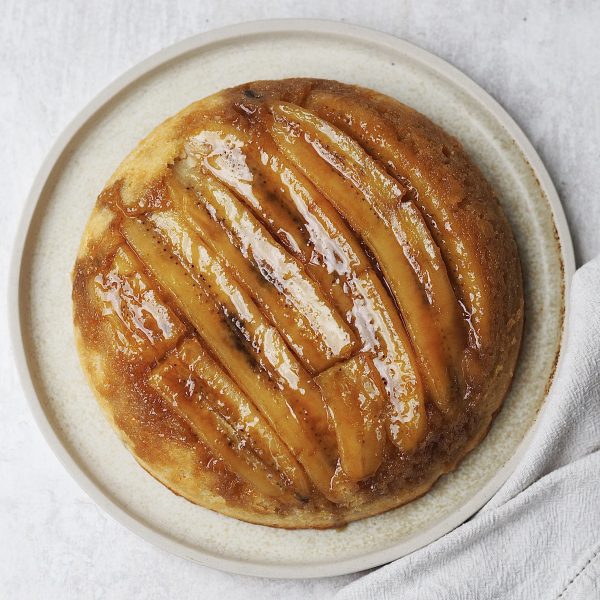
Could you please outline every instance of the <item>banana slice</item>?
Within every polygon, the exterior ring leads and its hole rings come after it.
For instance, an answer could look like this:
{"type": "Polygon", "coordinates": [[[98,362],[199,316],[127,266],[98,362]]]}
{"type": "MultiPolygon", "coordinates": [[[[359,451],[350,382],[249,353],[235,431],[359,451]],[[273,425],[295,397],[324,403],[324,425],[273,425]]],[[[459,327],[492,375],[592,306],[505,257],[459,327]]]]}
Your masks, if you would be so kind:
{"type": "Polygon", "coordinates": [[[161,301],[145,275],[142,266],[134,255],[124,247],[118,247],[107,273],[97,275],[93,281],[95,296],[101,300],[103,317],[111,320],[117,333],[115,340],[115,345],[119,352],[126,354],[130,358],[136,357],[144,361],[160,360],[169,349],[173,348],[185,330],[184,326],[167,304],[161,301]]]}
{"type": "Polygon", "coordinates": [[[296,106],[281,102],[270,105],[274,116],[272,135],[279,147],[306,175],[348,221],[355,231],[359,231],[373,252],[389,282],[403,316],[433,399],[443,411],[449,410],[461,379],[461,359],[466,346],[459,308],[437,248],[426,228],[416,230],[418,217],[410,202],[403,202],[404,190],[397,181],[388,176],[352,139],[309,112],[296,106]],[[419,237],[418,246],[410,245],[419,237]],[[333,176],[332,169],[339,175],[333,176]]]}
{"type": "Polygon", "coordinates": [[[169,253],[164,241],[152,232],[152,228],[138,219],[128,217],[121,225],[121,230],[127,241],[148,267],[159,284],[172,295],[172,300],[194,327],[214,356],[228,368],[231,377],[253,402],[303,466],[316,488],[327,496],[330,490],[330,483],[334,470],[331,460],[323,451],[316,436],[303,414],[295,411],[285,397],[266,376],[253,353],[249,352],[245,344],[241,344],[236,323],[217,304],[207,291],[200,278],[193,277],[174,254],[169,253]]]}
{"type": "Polygon", "coordinates": [[[389,439],[406,453],[412,451],[423,438],[427,430],[427,418],[425,406],[425,396],[418,370],[416,358],[407,335],[391,299],[386,292],[376,274],[371,269],[347,281],[347,289],[353,300],[351,321],[363,341],[363,350],[373,355],[373,362],[384,383],[388,398],[384,410],[389,439]]]}
{"type": "Polygon", "coordinates": [[[466,333],[458,302],[448,276],[447,270],[438,246],[433,239],[421,213],[412,202],[403,202],[398,209],[398,219],[402,224],[402,232],[399,236],[404,235],[411,254],[411,263],[422,287],[425,291],[429,304],[437,311],[436,319],[443,336],[444,346],[447,354],[450,358],[458,380],[462,385],[462,363],[465,353],[467,342],[466,333]]]}
{"type": "Polygon", "coordinates": [[[343,471],[353,480],[361,480],[374,474],[381,464],[385,439],[381,417],[385,393],[381,386],[381,381],[370,358],[365,354],[361,353],[344,362],[338,364],[317,376],[315,380],[322,390],[333,417],[340,450],[340,460],[343,471]]]}

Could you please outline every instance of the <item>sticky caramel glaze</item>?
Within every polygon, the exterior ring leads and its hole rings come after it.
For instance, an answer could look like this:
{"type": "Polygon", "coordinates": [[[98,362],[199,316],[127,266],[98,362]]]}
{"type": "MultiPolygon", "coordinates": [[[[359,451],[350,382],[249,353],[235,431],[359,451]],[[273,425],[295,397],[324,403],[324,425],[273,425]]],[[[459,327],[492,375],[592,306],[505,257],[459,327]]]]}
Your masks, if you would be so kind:
{"type": "MultiPolygon", "coordinates": [[[[285,159],[267,132],[270,120],[260,106],[250,107],[247,102],[242,108],[244,116],[235,118],[236,126],[227,126],[220,130],[200,131],[186,146],[187,159],[176,162],[174,172],[179,180],[197,192],[198,206],[188,201],[187,211],[205,238],[215,241],[214,223],[234,222],[234,227],[225,226],[241,248],[244,257],[264,273],[264,267],[251,252],[249,246],[256,245],[259,254],[263,256],[268,245],[271,256],[284,252],[273,247],[273,241],[257,225],[249,211],[252,206],[260,205],[256,198],[265,198],[264,186],[278,192],[269,196],[282,204],[279,212],[290,216],[296,231],[307,237],[302,252],[296,253],[307,273],[315,279],[345,317],[361,341],[363,350],[373,353],[376,366],[385,383],[390,399],[385,411],[390,439],[403,450],[411,451],[426,433],[426,422],[423,393],[413,352],[396,311],[376,277],[371,262],[354,235],[337,212],[312,184],[285,159]],[[249,205],[246,209],[212,179],[212,174],[217,174],[222,182],[234,182],[234,189],[253,190],[244,193],[249,205]],[[234,209],[237,220],[249,222],[244,233],[248,242],[240,244],[240,231],[234,232],[236,218],[222,214],[227,205],[234,209]],[[211,174],[202,171],[205,166],[211,174]],[[207,142],[211,139],[216,147],[207,142]]],[[[283,246],[290,237],[288,223],[270,217],[265,224],[283,246]]],[[[269,276],[269,280],[280,289],[284,286],[269,276]]],[[[220,249],[226,247],[226,241],[220,239],[220,249]]]]}
{"type": "Polygon", "coordinates": [[[86,229],[73,275],[74,324],[83,367],[107,415],[140,464],[176,493],[213,510],[256,523],[292,528],[335,526],[398,506],[423,494],[483,438],[510,382],[520,341],[522,322],[522,296],[518,258],[510,230],[489,187],[455,141],[415,112],[373,92],[328,81],[303,79],[257,83],[228,90],[190,106],[155,130],[124,160],[103,191],[86,229]]]}
{"type": "Polygon", "coordinates": [[[325,449],[328,445],[323,437],[327,432],[321,419],[308,413],[306,405],[297,402],[267,378],[258,360],[248,348],[248,340],[244,343],[244,335],[240,336],[237,319],[231,317],[209,292],[201,277],[191,268],[186,268],[185,258],[169,251],[163,239],[150,233],[150,229],[139,219],[126,219],[121,226],[125,238],[145,264],[149,265],[153,275],[168,292],[203,340],[236,382],[267,418],[273,427],[290,448],[299,462],[303,465],[316,487],[326,496],[330,494],[330,482],[333,475],[332,457],[328,457],[325,449]]]}

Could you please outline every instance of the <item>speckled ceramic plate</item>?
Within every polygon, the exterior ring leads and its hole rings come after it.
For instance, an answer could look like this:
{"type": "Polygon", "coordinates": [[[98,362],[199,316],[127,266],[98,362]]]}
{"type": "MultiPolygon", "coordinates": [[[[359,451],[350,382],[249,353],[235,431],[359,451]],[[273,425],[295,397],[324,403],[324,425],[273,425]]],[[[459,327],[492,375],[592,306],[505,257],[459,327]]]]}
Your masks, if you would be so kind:
{"type": "Polygon", "coordinates": [[[480,508],[504,482],[524,452],[552,380],[562,340],[565,300],[574,266],[571,241],[559,200],[545,168],[522,132],[500,106],[468,78],[443,61],[401,40],[370,30],[337,23],[293,20],[244,24],[191,38],[146,60],[111,85],[82,112],[59,139],[36,180],[28,202],[14,258],[11,305],[15,351],[34,416],[51,447],[74,478],[102,508],[133,531],[167,550],[210,566],[234,572],[275,577],[318,577],[357,571],[385,563],[425,545],[453,529],[480,508]],[[374,88],[417,108],[460,139],[498,191],[517,239],[524,270],[526,301],[526,325],[523,346],[512,390],[485,441],[451,474],[443,477],[428,495],[399,509],[351,524],[342,530],[285,531],[248,524],[203,509],[175,496],[141,469],[117,438],[98,407],[80,369],[72,335],[70,272],[84,226],[99,190],[124,156],[150,129],[191,102],[229,86],[256,79],[272,79],[294,76],[324,77],[374,88]]]}

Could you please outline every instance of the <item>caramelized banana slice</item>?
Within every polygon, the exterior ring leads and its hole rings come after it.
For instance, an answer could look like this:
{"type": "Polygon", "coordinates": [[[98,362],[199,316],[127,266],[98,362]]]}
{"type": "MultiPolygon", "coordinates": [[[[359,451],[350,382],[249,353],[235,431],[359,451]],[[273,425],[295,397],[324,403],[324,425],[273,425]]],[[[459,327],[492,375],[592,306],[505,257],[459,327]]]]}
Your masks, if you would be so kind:
{"type": "Polygon", "coordinates": [[[174,347],[178,340],[186,329],[167,304],[162,302],[144,274],[142,266],[134,255],[123,246],[117,249],[107,274],[98,274],[94,280],[95,293],[102,303],[102,316],[112,320],[116,335],[115,344],[117,349],[131,358],[137,357],[146,362],[160,359],[170,348],[174,347]]]}
{"type": "Polygon", "coordinates": [[[190,369],[210,391],[206,396],[206,400],[212,409],[223,417],[233,429],[237,431],[260,459],[275,473],[279,473],[283,478],[285,483],[290,485],[301,498],[309,497],[310,485],[303,470],[285,445],[277,436],[262,415],[234,383],[222,368],[208,353],[195,338],[188,338],[172,353],[183,365],[188,365],[190,369]]]}
{"type": "Polygon", "coordinates": [[[430,236],[419,242],[420,246],[414,248],[408,243],[424,232],[407,231],[414,227],[414,214],[409,210],[401,209],[403,190],[397,182],[388,177],[356,143],[341,132],[307,111],[285,103],[274,103],[271,108],[275,117],[272,128],[272,135],[282,150],[306,175],[349,222],[353,229],[360,232],[375,255],[390,285],[403,316],[422,368],[432,397],[443,411],[449,410],[456,392],[456,383],[460,383],[461,365],[453,364],[448,360],[454,356],[461,357],[465,346],[461,333],[462,325],[456,299],[449,305],[443,303],[449,294],[453,294],[443,263],[436,262],[435,245],[430,236]],[[440,292],[430,283],[432,279],[444,289],[440,292]],[[424,245],[426,252],[419,252],[424,245]]]}
{"type": "Polygon", "coordinates": [[[199,194],[199,198],[211,215],[227,232],[233,242],[241,252],[240,260],[249,260],[262,274],[296,309],[306,317],[313,330],[313,344],[318,347],[319,356],[313,357],[312,371],[319,371],[350,354],[355,340],[351,331],[341,317],[328,303],[319,288],[311,278],[307,276],[298,260],[284,250],[244,205],[226,187],[209,175],[194,175],[193,171],[188,173],[186,179],[199,194]]]}
{"type": "Polygon", "coordinates": [[[303,414],[296,412],[281,393],[262,371],[254,356],[240,341],[237,326],[207,292],[204,285],[190,275],[174,256],[165,251],[166,246],[154,235],[149,235],[150,228],[137,219],[129,218],[123,221],[121,229],[126,239],[150,270],[160,285],[170,293],[173,301],[185,315],[213,354],[228,370],[231,377],[253,402],[302,465],[317,489],[327,496],[330,489],[330,482],[334,472],[332,464],[320,446],[310,424],[303,418],[303,414]]]}
{"type": "Polygon", "coordinates": [[[172,409],[189,423],[198,437],[216,457],[222,459],[227,468],[254,487],[259,492],[267,496],[278,497],[285,492],[278,483],[278,478],[273,475],[250,449],[246,447],[244,439],[216,412],[208,404],[204,398],[211,393],[204,389],[200,382],[190,371],[189,367],[181,362],[174,356],[170,356],[154,369],[149,379],[150,384],[168,401],[172,409]]]}
{"type": "Polygon", "coordinates": [[[478,244],[481,238],[464,231],[464,223],[459,214],[448,208],[461,201],[462,194],[458,184],[450,185],[446,178],[439,184],[424,175],[415,154],[414,146],[399,137],[394,127],[373,108],[346,95],[338,95],[323,91],[315,91],[310,94],[307,101],[307,107],[357,140],[374,157],[386,165],[394,176],[408,180],[417,192],[413,200],[423,214],[448,266],[470,319],[469,320],[471,344],[479,348],[480,341],[489,339],[490,315],[484,307],[489,304],[486,278],[478,261],[473,259],[479,254],[478,244]]]}
{"type": "Polygon", "coordinates": [[[322,390],[333,417],[340,450],[341,466],[350,479],[361,480],[374,474],[381,464],[385,437],[381,421],[384,393],[381,387],[381,381],[370,358],[365,354],[360,353],[343,363],[338,364],[317,376],[315,380],[322,390]]]}
{"type": "Polygon", "coordinates": [[[370,269],[348,280],[346,288],[353,301],[351,321],[363,342],[363,350],[374,355],[373,362],[384,383],[388,398],[384,411],[389,439],[406,453],[412,451],[425,436],[427,427],[424,392],[418,372],[417,361],[401,321],[393,304],[376,274],[370,269]]]}
{"type": "Polygon", "coordinates": [[[288,161],[284,161],[272,140],[267,138],[263,143],[263,156],[269,168],[266,172],[272,177],[272,185],[281,188],[280,198],[286,205],[294,208],[309,234],[309,243],[312,251],[307,263],[310,267],[320,266],[327,271],[338,275],[367,268],[369,264],[368,259],[339,214],[311,183],[290,165],[288,161]]]}
{"type": "MultiPolygon", "coordinates": [[[[238,247],[232,242],[228,234],[208,213],[205,199],[199,198],[193,190],[188,190],[173,179],[168,185],[176,210],[187,217],[189,223],[260,307],[270,321],[278,330],[306,368],[313,372],[323,370],[340,356],[346,356],[351,350],[351,330],[340,328],[335,336],[336,320],[329,324],[329,314],[333,314],[317,287],[309,281],[308,294],[303,293],[306,287],[304,276],[298,284],[285,277],[291,270],[285,268],[285,260],[291,259],[291,268],[295,270],[296,263],[280,248],[268,255],[275,259],[275,266],[267,271],[264,265],[251,261],[246,246],[238,247]],[[322,334],[321,320],[314,318],[315,310],[307,310],[307,305],[312,299],[326,308],[318,314],[333,332],[330,337],[334,343],[334,347],[328,344],[322,334]],[[340,337],[349,340],[345,347],[339,341],[340,337]],[[282,261],[277,260],[279,256],[283,257],[282,261]],[[276,277],[268,273],[277,273],[276,277]],[[297,290],[297,295],[290,295],[297,290]]],[[[346,327],[340,318],[341,326],[346,327]]]]}
{"type": "Polygon", "coordinates": [[[452,362],[458,380],[462,385],[462,365],[467,343],[466,332],[459,304],[449,279],[445,264],[442,258],[439,248],[433,239],[427,226],[420,212],[412,202],[403,202],[398,209],[398,221],[402,223],[402,231],[397,237],[404,235],[405,242],[410,249],[411,263],[426,294],[428,302],[437,311],[436,318],[442,333],[445,349],[452,362]]]}

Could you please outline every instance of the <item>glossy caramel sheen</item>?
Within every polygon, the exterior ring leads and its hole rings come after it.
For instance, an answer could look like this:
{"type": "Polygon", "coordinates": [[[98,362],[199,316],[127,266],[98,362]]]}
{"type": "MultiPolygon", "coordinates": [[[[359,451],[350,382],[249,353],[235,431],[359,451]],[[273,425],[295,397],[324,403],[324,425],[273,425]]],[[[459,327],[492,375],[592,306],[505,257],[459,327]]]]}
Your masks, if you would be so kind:
{"type": "Polygon", "coordinates": [[[101,194],[84,236],[73,276],[74,322],[83,366],[105,411],[139,462],[165,485],[196,503],[247,521],[282,527],[332,527],[398,506],[426,492],[436,479],[453,467],[485,434],[510,384],[520,343],[523,311],[519,261],[512,234],[490,187],[456,141],[415,111],[375,92],[328,81],[299,79],[254,83],[230,89],[192,105],[156,129],[126,158],[101,194]]]}

